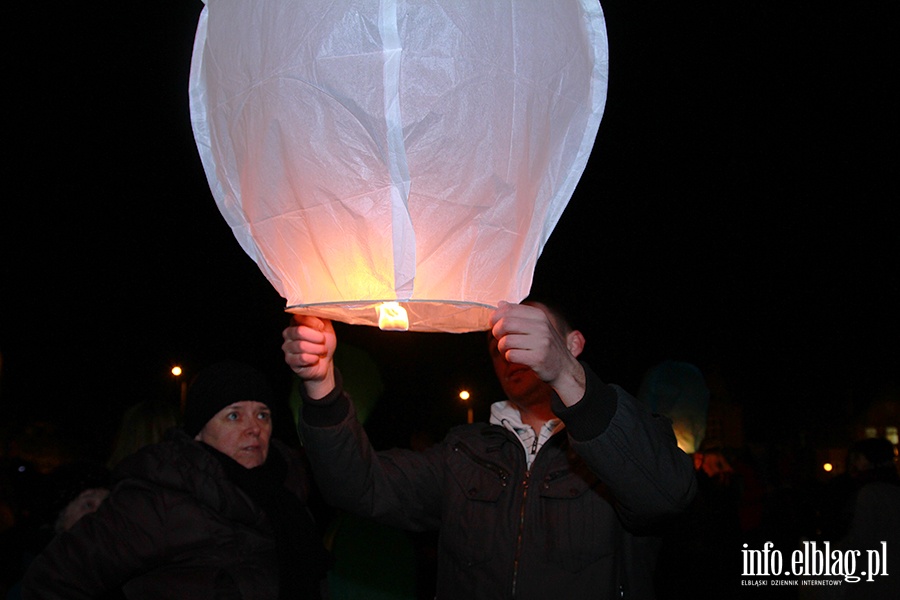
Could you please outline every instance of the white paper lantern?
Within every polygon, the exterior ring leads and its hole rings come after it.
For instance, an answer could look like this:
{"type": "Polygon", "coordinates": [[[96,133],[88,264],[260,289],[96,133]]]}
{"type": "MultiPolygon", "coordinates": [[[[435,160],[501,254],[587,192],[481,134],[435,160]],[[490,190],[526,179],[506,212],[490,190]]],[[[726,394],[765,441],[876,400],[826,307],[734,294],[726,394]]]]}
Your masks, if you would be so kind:
{"type": "Polygon", "coordinates": [[[499,300],[519,301],[529,293],[537,259],[581,177],[596,137],[606,98],[608,62],[605,22],[597,0],[445,0],[439,1],[209,0],[200,17],[191,68],[190,99],[195,138],[214,198],[240,244],[285,300],[288,311],[313,314],[354,324],[378,325],[377,307],[388,301],[407,311],[411,330],[462,332],[488,328],[488,316],[499,300]]]}

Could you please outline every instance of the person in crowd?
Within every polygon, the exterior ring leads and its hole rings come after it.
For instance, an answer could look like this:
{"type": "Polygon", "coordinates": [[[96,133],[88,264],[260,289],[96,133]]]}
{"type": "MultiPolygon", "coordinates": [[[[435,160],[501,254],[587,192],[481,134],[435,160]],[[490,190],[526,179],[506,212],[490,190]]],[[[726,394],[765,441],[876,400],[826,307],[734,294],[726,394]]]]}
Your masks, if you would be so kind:
{"type": "Polygon", "coordinates": [[[853,443],[848,450],[847,469],[850,476],[861,487],[869,483],[878,481],[892,483],[897,483],[898,475],[894,445],[886,438],[873,437],[858,441],[853,443]]]}
{"type": "Polygon", "coordinates": [[[61,508],[60,484],[63,474],[72,472],[72,463],[81,463],[82,457],[60,427],[41,418],[18,422],[2,422],[0,432],[0,511],[8,519],[4,528],[0,528],[0,598],[6,598],[10,589],[18,589],[27,566],[55,535],[54,526],[61,508]]]}
{"type": "Polygon", "coordinates": [[[180,424],[180,412],[175,403],[167,402],[160,399],[152,399],[139,402],[129,407],[124,413],[114,439],[114,444],[106,465],[113,470],[121,460],[147,445],[162,441],[167,430],[180,424]]]}
{"type": "Polygon", "coordinates": [[[323,598],[323,582],[330,561],[306,504],[309,482],[301,456],[271,437],[273,395],[264,375],[250,366],[235,362],[222,362],[203,370],[189,389],[182,428],[170,429],[164,441],[146,446],[122,461],[114,473],[115,487],[96,512],[85,516],[69,530],[60,533],[32,563],[26,574],[23,587],[25,599],[94,598],[119,587],[128,599],[235,598],[267,600],[323,598]]]}
{"type": "Polygon", "coordinates": [[[652,598],[652,561],[642,556],[643,536],[688,507],[697,489],[691,459],[678,449],[670,420],[656,416],[619,387],[604,383],[579,357],[586,342],[582,333],[572,327],[560,312],[542,303],[500,304],[491,319],[490,351],[496,373],[508,399],[492,405],[490,422],[454,427],[441,443],[421,452],[396,449],[375,453],[356,417],[332,360],[337,340],[330,321],[301,315],[283,332],[285,361],[303,381],[304,401],[298,428],[323,496],[335,505],[392,525],[418,531],[440,529],[436,596],[442,599],[469,598],[652,598]]]}
{"type": "MultiPolygon", "coordinates": [[[[110,472],[105,466],[91,459],[82,458],[73,460],[58,467],[47,476],[48,482],[46,490],[48,509],[48,516],[21,547],[21,562],[24,570],[52,539],[61,532],[70,530],[83,516],[95,512],[109,494],[110,480],[110,472]]],[[[9,589],[5,597],[9,600],[20,600],[22,596],[22,586],[20,580],[9,589]]],[[[103,600],[117,597],[111,594],[103,600]]]]}
{"type": "Polygon", "coordinates": [[[731,461],[732,452],[706,437],[693,455],[697,484],[697,495],[683,517],[672,524],[665,533],[657,559],[655,576],[657,600],[679,600],[685,596],[685,591],[689,589],[692,600],[715,600],[740,597],[739,578],[734,575],[741,572],[740,554],[733,550],[745,542],[740,526],[740,497],[742,482],[731,461]]]}
{"type": "Polygon", "coordinates": [[[860,551],[864,557],[879,556],[882,563],[877,571],[863,581],[850,586],[842,587],[843,599],[857,598],[869,600],[896,599],[900,594],[900,476],[898,472],[894,445],[885,438],[869,438],[853,444],[848,453],[848,469],[858,488],[853,498],[848,532],[835,546],[844,551],[860,551]]]}
{"type": "Polygon", "coordinates": [[[81,459],[61,466],[52,474],[53,486],[55,492],[54,505],[57,511],[53,529],[56,534],[70,530],[82,517],[96,511],[109,494],[110,482],[110,473],[106,467],[89,459],[81,459]]]}

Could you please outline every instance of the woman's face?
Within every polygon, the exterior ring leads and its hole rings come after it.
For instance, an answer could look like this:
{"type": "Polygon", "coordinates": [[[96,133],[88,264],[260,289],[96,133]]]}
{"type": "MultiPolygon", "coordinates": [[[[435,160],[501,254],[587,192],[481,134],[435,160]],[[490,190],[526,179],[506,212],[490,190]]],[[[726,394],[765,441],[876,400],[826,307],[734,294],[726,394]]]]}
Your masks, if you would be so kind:
{"type": "Polygon", "coordinates": [[[205,443],[226,455],[248,469],[261,465],[266,461],[272,429],[271,412],[265,404],[254,401],[241,401],[232,404],[218,412],[203,428],[194,439],[205,443]]]}

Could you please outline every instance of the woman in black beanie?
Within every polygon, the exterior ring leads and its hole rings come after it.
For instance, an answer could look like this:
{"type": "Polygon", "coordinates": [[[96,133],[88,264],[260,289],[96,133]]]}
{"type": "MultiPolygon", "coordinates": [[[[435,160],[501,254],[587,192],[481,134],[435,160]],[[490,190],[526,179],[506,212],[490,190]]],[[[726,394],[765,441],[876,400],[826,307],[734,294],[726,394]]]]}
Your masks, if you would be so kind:
{"type": "Polygon", "coordinates": [[[200,373],[188,392],[183,429],[171,429],[163,442],[148,446],[121,462],[113,476],[118,484],[100,509],[57,537],[31,565],[24,581],[25,598],[93,598],[120,587],[129,599],[185,598],[317,599],[324,598],[324,582],[329,560],[306,504],[309,488],[307,471],[299,454],[271,438],[273,394],[264,376],[256,369],[235,361],[215,364],[200,373]]]}

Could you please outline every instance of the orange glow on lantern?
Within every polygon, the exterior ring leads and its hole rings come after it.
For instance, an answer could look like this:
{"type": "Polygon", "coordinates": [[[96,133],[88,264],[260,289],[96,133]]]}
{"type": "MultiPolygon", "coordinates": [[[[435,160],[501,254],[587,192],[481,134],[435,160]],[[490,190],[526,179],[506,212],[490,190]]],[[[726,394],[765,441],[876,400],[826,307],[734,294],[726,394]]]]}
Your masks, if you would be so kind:
{"type": "Polygon", "coordinates": [[[605,20],[597,0],[563,0],[541,3],[471,0],[440,0],[402,5],[392,0],[364,5],[343,0],[206,3],[200,15],[191,66],[190,99],[194,136],[213,196],[239,243],[286,302],[286,311],[359,324],[423,331],[463,332],[489,328],[489,317],[499,300],[518,302],[529,293],[537,259],[577,185],[591,152],[606,101],[608,64],[605,20]],[[384,303],[395,303],[407,312],[407,324],[394,323],[393,310],[384,303]]]}

